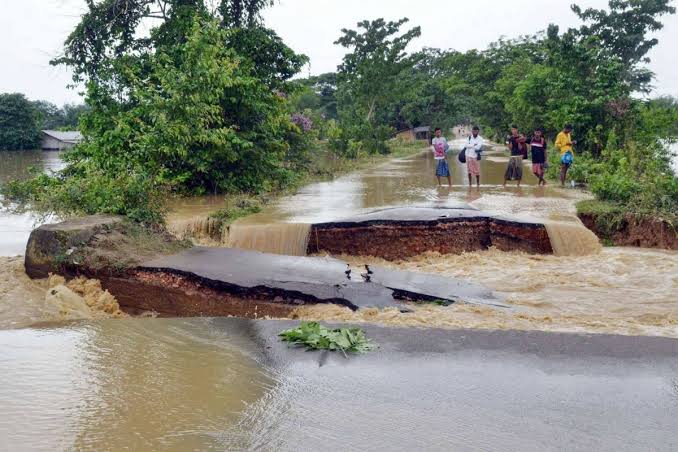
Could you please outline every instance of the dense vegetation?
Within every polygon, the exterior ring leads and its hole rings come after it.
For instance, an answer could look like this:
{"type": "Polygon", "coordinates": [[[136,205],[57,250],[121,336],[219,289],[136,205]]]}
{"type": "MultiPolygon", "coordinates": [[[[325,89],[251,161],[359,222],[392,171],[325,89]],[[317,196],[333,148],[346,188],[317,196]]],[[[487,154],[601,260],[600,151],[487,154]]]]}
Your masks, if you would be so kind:
{"type": "Polygon", "coordinates": [[[39,137],[38,114],[32,103],[22,94],[14,93],[16,94],[0,94],[0,149],[34,149],[39,143],[39,137]]]}
{"type": "Polygon", "coordinates": [[[541,126],[551,139],[565,123],[574,123],[578,147],[572,178],[587,184],[598,198],[644,214],[675,212],[678,193],[667,146],[677,138],[678,104],[672,99],[641,100],[637,95],[650,91],[653,74],[645,67],[648,51],[658,42],[647,35],[661,28],[660,16],[676,12],[668,0],[611,0],[608,10],[571,8],[584,24],[580,28],[563,31],[553,24],[535,35],[495,42],[484,50],[459,51],[431,49],[408,53],[407,48],[422,32],[417,26],[408,29],[408,19],[390,22],[381,19],[359,22],[356,29],[343,29],[336,43],[348,50],[337,72],[291,81],[306,62],[260,21],[260,11],[274,3],[269,0],[97,0],[88,3],[89,11],[66,41],[64,55],[53,63],[71,66],[75,82],[85,85],[87,109],[79,122],[86,141],[67,155],[68,167],[58,176],[39,176],[25,183],[12,183],[4,192],[12,198],[63,213],[122,213],[140,221],[160,222],[165,193],[259,193],[289,186],[310,170],[320,138],[335,156],[346,159],[391,153],[390,138],[397,129],[422,125],[448,127],[460,123],[478,123],[488,137],[501,140],[512,122],[525,131],[541,126]]]}
{"type": "Polygon", "coordinates": [[[36,149],[40,143],[40,131],[60,129],[77,130],[80,115],[86,110],[86,106],[66,104],[61,108],[47,101],[30,101],[22,94],[17,93],[9,94],[0,94],[0,150],[7,150],[36,149]]]}

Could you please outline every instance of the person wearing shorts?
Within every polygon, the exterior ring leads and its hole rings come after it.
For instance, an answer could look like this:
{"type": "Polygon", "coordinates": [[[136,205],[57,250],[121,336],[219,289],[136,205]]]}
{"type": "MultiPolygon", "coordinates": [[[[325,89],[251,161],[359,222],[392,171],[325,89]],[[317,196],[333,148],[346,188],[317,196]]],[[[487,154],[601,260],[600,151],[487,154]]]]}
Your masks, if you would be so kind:
{"type": "Polygon", "coordinates": [[[482,149],[484,143],[482,138],[479,134],[479,126],[474,126],[465,146],[466,163],[469,183],[470,188],[473,184],[473,178],[475,175],[476,184],[479,189],[480,186],[480,164],[479,162],[482,149]]]}

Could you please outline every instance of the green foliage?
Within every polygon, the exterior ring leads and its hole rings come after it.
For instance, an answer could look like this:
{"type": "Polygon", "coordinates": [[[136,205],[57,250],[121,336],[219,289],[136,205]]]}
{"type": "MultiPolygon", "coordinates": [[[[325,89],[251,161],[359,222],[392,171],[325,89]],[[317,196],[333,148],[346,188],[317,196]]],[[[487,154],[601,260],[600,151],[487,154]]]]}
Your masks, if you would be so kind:
{"type": "Polygon", "coordinates": [[[137,172],[111,175],[105,171],[87,168],[77,177],[38,175],[26,181],[13,181],[2,187],[1,193],[8,199],[47,215],[55,213],[64,216],[72,215],[111,214],[124,215],[136,221],[147,224],[158,224],[163,223],[164,204],[161,195],[162,191],[147,177],[137,172]]]}
{"type": "Polygon", "coordinates": [[[348,135],[344,137],[342,147],[348,149],[351,139],[361,143],[361,147],[369,153],[386,153],[390,151],[385,141],[394,131],[388,121],[391,116],[391,105],[403,95],[399,87],[399,79],[414,63],[413,58],[405,53],[405,49],[413,39],[421,34],[419,26],[400,34],[400,27],[407,22],[407,18],[394,22],[387,22],[382,19],[358,22],[358,30],[342,29],[343,36],[335,42],[349,50],[342,60],[337,76],[337,103],[341,126],[348,135]]]}
{"type": "Polygon", "coordinates": [[[657,19],[666,14],[673,14],[676,10],[671,4],[671,0],[609,0],[609,11],[590,8],[583,10],[578,5],[572,5],[572,9],[587,25],[582,26],[577,32],[582,36],[596,40],[608,54],[618,57],[624,64],[626,71],[625,79],[630,83],[634,89],[649,91],[648,85],[653,74],[645,68],[638,67],[637,63],[650,61],[645,55],[659,42],[656,38],[647,39],[646,34],[662,30],[663,24],[657,19]]]}
{"type": "Polygon", "coordinates": [[[0,150],[8,150],[32,149],[37,148],[40,142],[39,115],[34,105],[22,94],[16,93],[12,94],[0,94],[0,150]]]}
{"type": "Polygon", "coordinates": [[[337,88],[337,73],[326,73],[317,76],[296,80],[299,87],[296,94],[292,96],[291,101],[293,107],[295,111],[300,111],[311,110],[319,115],[326,120],[338,119],[336,92],[337,88]]]}
{"type": "Polygon", "coordinates": [[[232,199],[227,199],[227,205],[223,208],[209,215],[210,217],[222,221],[222,227],[227,225],[239,218],[256,213],[260,213],[262,204],[259,199],[248,196],[244,196],[240,195],[232,199]]]}
{"type": "Polygon", "coordinates": [[[310,350],[320,350],[341,351],[345,354],[348,353],[364,353],[375,349],[376,347],[365,335],[365,334],[360,328],[344,328],[330,329],[321,325],[316,322],[301,322],[299,327],[283,331],[278,335],[284,340],[295,346],[303,346],[310,350]]]}
{"type": "Polygon", "coordinates": [[[590,215],[595,217],[596,230],[606,240],[610,241],[615,233],[623,229],[626,223],[626,216],[628,213],[624,208],[617,204],[604,201],[594,200],[589,200],[578,202],[576,206],[578,215],[590,215]]]}
{"type": "Polygon", "coordinates": [[[137,76],[138,64],[127,60],[121,61],[119,70],[128,77],[129,101],[122,104],[109,97],[107,92],[97,84],[91,83],[87,99],[93,110],[84,117],[82,130],[88,140],[68,157],[73,166],[92,165],[117,172],[133,167],[142,168],[158,184],[170,186],[175,190],[194,193],[240,191],[258,191],[272,189],[276,183],[283,183],[291,177],[290,170],[281,165],[290,147],[287,135],[300,133],[289,119],[284,98],[277,95],[259,79],[252,75],[237,53],[224,46],[230,31],[220,29],[213,21],[204,22],[196,20],[186,41],[171,52],[160,51],[146,59],[144,77],[137,76]]]}
{"type": "Polygon", "coordinates": [[[38,114],[38,125],[40,130],[78,130],[80,116],[89,109],[86,105],[65,104],[61,109],[52,103],[45,101],[34,101],[33,104],[38,114]]]}
{"type": "MultiPolygon", "coordinates": [[[[101,52],[101,65],[93,58],[79,62],[68,58],[81,55],[70,47],[65,61],[74,65],[78,79],[87,81],[87,111],[80,120],[85,141],[66,155],[67,168],[55,177],[41,176],[32,181],[13,184],[5,193],[47,210],[64,214],[87,213],[119,213],[144,222],[162,221],[161,194],[170,191],[182,193],[261,192],[284,187],[294,182],[306,161],[311,136],[291,121],[285,82],[305,62],[305,57],[297,56],[270,30],[226,28],[217,20],[206,16],[206,10],[184,5],[167,13],[163,24],[151,30],[152,47],[142,38],[135,41],[139,51],[101,52]]],[[[76,31],[67,44],[87,47],[96,44],[76,31]]],[[[99,15],[110,1],[91,5],[90,14],[99,15]]],[[[107,47],[113,44],[105,39],[95,45],[107,47]]],[[[81,26],[88,27],[91,17],[86,15],[81,26]]],[[[124,24],[129,30],[136,29],[133,22],[124,24]]],[[[123,31],[109,29],[116,36],[123,31]]]]}

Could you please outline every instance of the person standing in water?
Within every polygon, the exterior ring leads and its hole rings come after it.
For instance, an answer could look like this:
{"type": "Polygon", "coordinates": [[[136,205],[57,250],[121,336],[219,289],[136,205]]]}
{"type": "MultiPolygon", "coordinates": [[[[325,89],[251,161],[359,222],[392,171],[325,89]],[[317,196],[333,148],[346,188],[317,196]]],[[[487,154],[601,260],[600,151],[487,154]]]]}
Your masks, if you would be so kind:
{"type": "Polygon", "coordinates": [[[477,187],[480,188],[480,166],[479,161],[481,157],[481,153],[484,142],[482,138],[479,134],[479,127],[475,125],[472,129],[472,134],[468,137],[467,142],[464,148],[465,149],[466,163],[469,183],[469,187],[472,187],[473,183],[473,176],[475,176],[477,187]]]}
{"type": "Polygon", "coordinates": [[[561,186],[564,186],[566,181],[567,173],[573,161],[574,154],[573,153],[573,145],[576,145],[576,141],[571,139],[571,133],[574,127],[570,124],[567,124],[561,132],[557,136],[555,142],[555,147],[559,150],[561,159],[561,167],[560,178],[561,186]]]}
{"type": "Polygon", "coordinates": [[[508,146],[510,150],[510,158],[504,177],[504,187],[506,187],[507,181],[517,180],[517,186],[520,187],[522,178],[522,166],[523,160],[527,155],[527,149],[526,140],[524,136],[518,132],[518,127],[515,125],[511,125],[511,135],[508,140],[508,146]]]}
{"type": "Polygon", "coordinates": [[[545,139],[543,135],[543,129],[537,128],[534,132],[534,134],[529,141],[532,161],[532,172],[539,180],[538,185],[546,185],[546,182],[544,178],[544,174],[546,159],[546,147],[547,147],[545,139]]]}
{"type": "Polygon", "coordinates": [[[439,187],[441,184],[441,177],[445,177],[448,179],[448,183],[451,188],[452,185],[451,176],[446,158],[446,156],[449,150],[449,146],[446,138],[442,136],[441,128],[437,127],[434,132],[435,136],[432,140],[432,144],[431,148],[437,163],[436,166],[436,176],[439,187]]]}

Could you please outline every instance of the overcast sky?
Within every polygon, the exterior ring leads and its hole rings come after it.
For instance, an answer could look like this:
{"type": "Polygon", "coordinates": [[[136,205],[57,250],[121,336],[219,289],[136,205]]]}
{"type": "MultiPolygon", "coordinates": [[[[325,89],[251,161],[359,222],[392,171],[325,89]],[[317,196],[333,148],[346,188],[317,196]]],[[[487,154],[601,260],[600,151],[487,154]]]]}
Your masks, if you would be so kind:
{"type": "MultiPolygon", "coordinates": [[[[343,27],[354,28],[357,21],[382,17],[390,21],[409,16],[411,26],[418,25],[422,27],[422,36],[413,43],[411,50],[426,47],[450,48],[463,51],[473,48],[481,49],[502,36],[511,38],[545,29],[549,23],[557,23],[562,29],[579,24],[569,7],[574,0],[290,0],[279,0],[278,4],[265,13],[266,26],[275,29],[291,48],[310,57],[310,65],[304,69],[304,75],[333,71],[342,58],[344,49],[333,44],[343,27]]],[[[65,68],[53,68],[47,63],[60,52],[64,39],[77,23],[84,9],[85,0],[0,0],[0,92],[22,92],[32,99],[44,99],[59,104],[81,101],[76,91],[67,89],[71,76],[65,68]]],[[[649,67],[657,74],[655,94],[670,94],[678,97],[678,65],[675,61],[678,41],[678,16],[663,17],[665,28],[656,36],[661,42],[651,53],[652,62],[649,67]]],[[[581,7],[605,7],[608,0],[578,0],[581,7]]]]}

